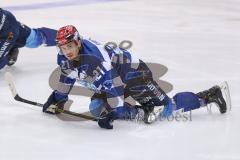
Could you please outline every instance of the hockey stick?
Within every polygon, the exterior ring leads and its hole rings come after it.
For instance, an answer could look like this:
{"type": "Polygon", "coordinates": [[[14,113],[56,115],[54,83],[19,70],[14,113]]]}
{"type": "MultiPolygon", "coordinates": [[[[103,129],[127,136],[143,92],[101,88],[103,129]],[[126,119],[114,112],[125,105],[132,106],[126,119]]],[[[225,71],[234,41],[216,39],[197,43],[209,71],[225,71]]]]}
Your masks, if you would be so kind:
{"type": "MultiPolygon", "coordinates": [[[[25,99],[18,95],[16,88],[13,82],[13,77],[11,73],[10,72],[6,72],[5,75],[5,79],[8,84],[8,85],[15,100],[23,103],[29,104],[40,107],[43,107],[43,104],[36,102],[25,99]]],[[[62,109],[56,108],[56,111],[60,113],[62,113],[73,116],[86,119],[89,120],[97,121],[97,119],[91,116],[86,115],[70,111],[62,109]]]]}

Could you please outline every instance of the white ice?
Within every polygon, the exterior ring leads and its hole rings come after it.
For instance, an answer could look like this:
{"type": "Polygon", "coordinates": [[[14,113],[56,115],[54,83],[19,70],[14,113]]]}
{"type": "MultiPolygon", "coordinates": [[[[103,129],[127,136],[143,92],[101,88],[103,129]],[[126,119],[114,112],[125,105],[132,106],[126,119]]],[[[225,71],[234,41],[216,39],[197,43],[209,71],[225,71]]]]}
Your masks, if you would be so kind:
{"type": "MultiPolygon", "coordinates": [[[[132,52],[145,61],[160,63],[168,67],[169,71],[161,78],[170,82],[174,85],[174,90],[168,94],[172,96],[179,91],[191,91],[195,92],[206,89],[225,80],[229,82],[232,100],[232,111],[222,116],[216,109],[211,115],[205,108],[192,112],[192,121],[182,122],[158,122],[152,125],[138,124],[133,122],[119,121],[114,121],[114,127],[112,131],[100,129],[95,122],[88,121],[72,122],[62,121],[56,117],[42,113],[40,108],[14,101],[3,77],[5,70],[10,71],[14,76],[17,89],[20,95],[26,98],[44,103],[51,92],[48,82],[49,76],[56,66],[56,47],[47,48],[29,49],[25,48],[21,49],[18,62],[12,67],[0,71],[0,160],[38,160],[67,159],[104,160],[108,159],[115,160],[129,159],[134,160],[156,159],[163,160],[174,160],[178,159],[189,160],[240,160],[240,115],[240,102],[239,98],[240,84],[240,0],[126,0],[80,5],[76,4],[63,7],[46,8],[29,10],[12,10],[18,20],[32,27],[38,27],[45,26],[55,28],[68,24],[76,25],[83,36],[93,38],[104,43],[110,41],[120,42],[125,39],[133,41],[132,52]]],[[[1,0],[0,7],[8,7],[51,2],[56,2],[52,0],[38,0],[34,1],[28,0],[1,0]]],[[[75,101],[72,110],[79,111],[87,111],[89,101],[88,97],[70,96],[75,101]]]]}

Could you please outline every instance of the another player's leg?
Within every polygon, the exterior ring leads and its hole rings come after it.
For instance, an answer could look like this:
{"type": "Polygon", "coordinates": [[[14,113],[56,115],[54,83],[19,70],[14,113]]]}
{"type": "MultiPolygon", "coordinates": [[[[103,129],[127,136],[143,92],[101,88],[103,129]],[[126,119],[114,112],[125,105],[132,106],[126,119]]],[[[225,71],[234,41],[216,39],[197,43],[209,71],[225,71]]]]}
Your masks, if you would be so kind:
{"type": "Polygon", "coordinates": [[[32,48],[36,48],[40,46],[40,45],[51,46],[55,46],[56,44],[55,40],[56,34],[56,30],[44,27],[40,28],[37,28],[31,29],[31,33],[30,34],[27,38],[26,42],[25,47],[32,48]]]}
{"type": "Polygon", "coordinates": [[[40,45],[51,46],[55,46],[56,44],[55,40],[56,34],[56,30],[48,28],[42,27],[44,28],[40,28],[32,29],[25,25],[18,22],[16,22],[16,24],[18,28],[16,32],[18,34],[15,41],[15,45],[14,43],[13,46],[9,51],[9,53],[7,56],[8,63],[6,64],[9,66],[11,66],[16,63],[18,56],[19,52],[19,48],[24,47],[24,46],[30,48],[36,48],[40,46],[40,45]]]}
{"type": "MultiPolygon", "coordinates": [[[[55,40],[56,32],[55,30],[48,28],[40,28],[36,29],[31,29],[31,32],[30,33],[26,40],[26,42],[22,41],[25,39],[23,37],[22,40],[17,40],[18,44],[14,46],[10,49],[7,59],[8,57],[8,66],[11,66],[16,63],[18,56],[19,52],[19,48],[21,48],[23,43],[24,45],[25,43],[25,47],[32,48],[36,48],[40,46],[41,45],[51,46],[55,46],[56,44],[55,40]]],[[[30,28],[24,25],[25,32],[21,28],[22,32],[19,32],[24,36],[29,32],[30,28]]]]}

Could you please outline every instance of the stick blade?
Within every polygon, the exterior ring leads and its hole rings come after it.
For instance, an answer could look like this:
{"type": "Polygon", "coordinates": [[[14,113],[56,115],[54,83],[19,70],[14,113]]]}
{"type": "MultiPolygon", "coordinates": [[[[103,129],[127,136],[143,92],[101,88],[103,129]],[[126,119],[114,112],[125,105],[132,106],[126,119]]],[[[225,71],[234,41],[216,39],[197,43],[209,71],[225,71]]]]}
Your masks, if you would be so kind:
{"type": "Polygon", "coordinates": [[[15,86],[13,82],[13,77],[11,73],[10,72],[6,72],[4,76],[7,83],[10,89],[13,96],[14,98],[17,94],[17,92],[15,86]]]}

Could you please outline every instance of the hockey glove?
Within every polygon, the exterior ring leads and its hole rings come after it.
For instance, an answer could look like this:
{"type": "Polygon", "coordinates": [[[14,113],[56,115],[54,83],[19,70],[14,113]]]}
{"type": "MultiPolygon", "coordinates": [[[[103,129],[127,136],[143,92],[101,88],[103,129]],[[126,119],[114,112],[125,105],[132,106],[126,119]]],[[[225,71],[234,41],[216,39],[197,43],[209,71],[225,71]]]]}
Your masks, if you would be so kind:
{"type": "Polygon", "coordinates": [[[136,118],[137,120],[138,121],[142,119],[144,122],[144,123],[149,124],[150,124],[156,121],[156,117],[157,118],[155,113],[154,110],[154,106],[136,106],[137,109],[138,107],[138,114],[136,118]],[[142,115],[142,111],[140,110],[143,110],[144,114],[145,115],[142,115]]]}
{"type": "Polygon", "coordinates": [[[16,63],[18,57],[19,51],[19,49],[17,48],[12,48],[9,52],[7,56],[8,60],[8,64],[6,65],[11,66],[16,63]]]}
{"type": "Polygon", "coordinates": [[[58,101],[55,99],[55,90],[49,97],[47,101],[43,106],[43,107],[42,111],[46,113],[53,114],[58,114],[60,113],[59,110],[64,108],[64,104],[66,103],[67,99],[65,99],[58,101]]]}
{"type": "Polygon", "coordinates": [[[113,129],[113,124],[112,124],[115,119],[117,119],[117,112],[114,110],[110,111],[112,112],[108,112],[106,111],[102,112],[98,121],[98,125],[102,128],[109,129],[113,129]]]}

